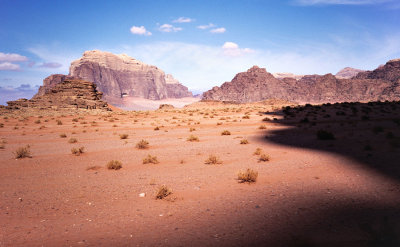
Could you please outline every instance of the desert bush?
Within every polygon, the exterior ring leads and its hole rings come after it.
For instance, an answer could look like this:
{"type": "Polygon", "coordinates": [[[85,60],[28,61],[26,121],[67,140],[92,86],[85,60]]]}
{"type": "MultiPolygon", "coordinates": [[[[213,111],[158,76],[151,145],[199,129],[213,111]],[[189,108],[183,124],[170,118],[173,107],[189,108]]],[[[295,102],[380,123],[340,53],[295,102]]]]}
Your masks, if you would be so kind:
{"type": "Polygon", "coordinates": [[[35,124],[40,124],[41,122],[41,120],[37,119],[39,120],[34,121],[35,124]]]}
{"type": "Polygon", "coordinates": [[[62,125],[62,121],[60,120],[56,120],[57,124],[58,125],[62,125]]]}
{"type": "Polygon", "coordinates": [[[248,140],[246,139],[242,139],[240,142],[240,144],[249,144],[248,140]]]}
{"type": "Polygon", "coordinates": [[[4,126],[4,124],[2,123],[0,123],[0,128],[3,128],[4,126]]]}
{"type": "Polygon", "coordinates": [[[317,133],[317,138],[320,140],[334,140],[335,138],[333,133],[323,130],[319,130],[317,133]]]}
{"type": "Polygon", "coordinates": [[[251,183],[256,182],[258,176],[258,172],[251,169],[247,169],[246,171],[240,171],[237,176],[238,176],[237,178],[240,184],[241,183],[246,183],[244,182],[251,183]]]}
{"type": "Polygon", "coordinates": [[[199,142],[199,138],[197,136],[191,135],[187,138],[187,141],[194,142],[199,142]]]}
{"type": "Polygon", "coordinates": [[[32,156],[31,157],[30,146],[28,145],[24,147],[22,147],[16,148],[18,149],[14,152],[13,153],[16,159],[27,158],[31,158],[32,156]]]}
{"type": "Polygon", "coordinates": [[[196,130],[195,128],[190,128],[190,130],[188,131],[192,132],[196,130]]]}
{"type": "Polygon", "coordinates": [[[260,155],[262,153],[262,149],[261,148],[257,148],[253,154],[256,155],[260,155]]]}
{"type": "Polygon", "coordinates": [[[161,129],[157,126],[153,129],[156,131],[160,130],[161,129]]]}
{"type": "Polygon", "coordinates": [[[241,118],[243,119],[250,119],[250,116],[248,115],[246,115],[241,118]]]}
{"type": "Polygon", "coordinates": [[[72,122],[78,122],[79,121],[78,118],[74,118],[73,117],[72,122]]]}
{"type": "Polygon", "coordinates": [[[221,131],[221,135],[231,135],[230,131],[226,130],[225,129],[222,133],[221,131]]]}
{"type": "Polygon", "coordinates": [[[267,154],[262,153],[259,158],[260,163],[261,162],[265,162],[270,160],[270,156],[267,154]]]}
{"type": "Polygon", "coordinates": [[[223,162],[215,155],[211,155],[208,157],[209,158],[205,160],[205,164],[211,164],[213,165],[218,164],[222,164],[223,162]]]}
{"type": "Polygon", "coordinates": [[[61,139],[62,138],[66,138],[68,136],[64,133],[63,133],[59,135],[61,139]]]}
{"type": "Polygon", "coordinates": [[[122,168],[122,163],[120,161],[116,160],[112,160],[108,162],[106,166],[108,170],[109,169],[112,170],[112,169],[114,170],[118,170],[122,168]]]}
{"type": "Polygon", "coordinates": [[[120,139],[128,139],[128,136],[130,135],[126,134],[120,134],[119,137],[120,135],[120,139]]]}
{"type": "Polygon", "coordinates": [[[165,185],[161,185],[163,186],[160,186],[156,192],[156,199],[162,199],[166,197],[171,194],[172,194],[172,190],[168,187],[165,185]]]}
{"type": "Polygon", "coordinates": [[[151,163],[154,164],[158,164],[159,162],[156,156],[153,156],[149,154],[148,156],[143,159],[143,164],[147,164],[151,163]]]}
{"type": "Polygon", "coordinates": [[[77,156],[78,156],[84,153],[84,147],[79,147],[81,148],[73,148],[71,149],[71,153],[77,156]]]}
{"type": "Polygon", "coordinates": [[[136,144],[136,148],[141,149],[145,149],[149,148],[149,142],[143,139],[136,144]]]}
{"type": "Polygon", "coordinates": [[[266,126],[264,125],[260,125],[258,129],[266,129],[266,126]]]}
{"type": "Polygon", "coordinates": [[[70,138],[68,141],[68,143],[76,143],[79,141],[75,138],[70,138]]]}

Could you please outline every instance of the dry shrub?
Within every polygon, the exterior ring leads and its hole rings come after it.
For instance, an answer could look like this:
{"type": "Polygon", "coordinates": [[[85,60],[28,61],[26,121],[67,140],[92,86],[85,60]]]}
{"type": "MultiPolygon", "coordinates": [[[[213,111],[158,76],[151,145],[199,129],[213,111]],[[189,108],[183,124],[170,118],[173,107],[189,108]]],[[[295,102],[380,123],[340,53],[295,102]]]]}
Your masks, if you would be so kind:
{"type": "Polygon", "coordinates": [[[76,143],[79,141],[75,138],[70,138],[68,141],[68,143],[76,143]]]}
{"type": "Polygon", "coordinates": [[[153,129],[156,131],[160,130],[160,129],[158,126],[153,129]]]}
{"type": "Polygon", "coordinates": [[[256,182],[258,176],[258,172],[251,169],[247,169],[246,171],[240,171],[237,176],[239,177],[237,178],[239,183],[246,183],[244,182],[251,183],[256,182]]]}
{"type": "Polygon", "coordinates": [[[248,140],[246,139],[242,139],[240,142],[240,144],[249,144],[248,140]]]}
{"type": "Polygon", "coordinates": [[[145,149],[149,148],[149,142],[143,139],[136,144],[136,148],[141,149],[145,149]]]}
{"type": "Polygon", "coordinates": [[[71,149],[71,153],[77,156],[78,156],[84,153],[84,148],[83,146],[79,148],[73,148],[71,149]]]}
{"type": "Polygon", "coordinates": [[[60,133],[60,138],[66,138],[68,136],[64,133],[62,133],[61,135],[60,133]]]}
{"type": "Polygon", "coordinates": [[[109,169],[118,170],[122,168],[122,163],[120,161],[116,160],[112,160],[108,162],[106,166],[108,170],[109,169]]]}
{"type": "Polygon", "coordinates": [[[195,128],[190,128],[190,130],[188,131],[192,132],[196,130],[195,128]]]}
{"type": "Polygon", "coordinates": [[[221,135],[231,135],[230,131],[226,130],[225,129],[222,133],[221,131],[221,135]]]}
{"type": "Polygon", "coordinates": [[[60,120],[56,120],[57,124],[58,125],[62,125],[62,121],[60,120]]]}
{"type": "Polygon", "coordinates": [[[74,118],[73,117],[72,122],[78,122],[79,121],[78,118],[74,118]]]}
{"type": "Polygon", "coordinates": [[[163,185],[159,187],[156,193],[156,194],[155,198],[158,199],[163,199],[171,194],[172,194],[172,190],[168,187],[165,185],[163,185]]]}
{"type": "Polygon", "coordinates": [[[205,159],[205,164],[211,164],[213,165],[218,164],[222,164],[223,162],[215,155],[210,155],[208,159],[206,161],[205,159]]]}
{"type": "Polygon", "coordinates": [[[264,125],[260,125],[258,129],[266,129],[266,126],[264,125]]]}
{"type": "Polygon", "coordinates": [[[267,154],[261,154],[259,158],[260,163],[261,162],[265,162],[270,160],[270,156],[267,154]]]}
{"type": "Polygon", "coordinates": [[[197,136],[191,135],[187,138],[187,141],[194,142],[199,142],[199,138],[197,136]]]}
{"type": "Polygon", "coordinates": [[[36,124],[40,124],[41,122],[39,119],[34,122],[36,124]]]}
{"type": "Polygon", "coordinates": [[[27,158],[31,158],[32,156],[31,157],[30,146],[28,145],[24,147],[22,147],[16,148],[18,149],[14,152],[13,153],[16,159],[27,158]]]}
{"type": "Polygon", "coordinates": [[[130,135],[126,134],[121,134],[120,137],[120,139],[128,139],[128,136],[130,135]]]}
{"type": "Polygon", "coordinates": [[[253,154],[256,155],[260,155],[262,153],[262,149],[261,148],[257,148],[253,154]]]}
{"type": "Polygon", "coordinates": [[[156,156],[153,156],[149,154],[148,156],[143,159],[143,164],[147,164],[151,163],[154,164],[158,164],[159,162],[156,156]]]}
{"type": "Polygon", "coordinates": [[[250,119],[250,116],[248,115],[246,115],[241,118],[243,119],[250,119]]]}

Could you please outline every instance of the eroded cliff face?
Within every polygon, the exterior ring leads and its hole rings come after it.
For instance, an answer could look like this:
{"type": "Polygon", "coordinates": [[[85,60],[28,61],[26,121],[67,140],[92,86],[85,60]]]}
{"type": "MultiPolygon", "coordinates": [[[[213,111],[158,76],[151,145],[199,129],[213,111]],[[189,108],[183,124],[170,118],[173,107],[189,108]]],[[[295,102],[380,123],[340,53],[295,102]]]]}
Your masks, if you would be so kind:
{"type": "Polygon", "coordinates": [[[99,90],[103,92],[106,97],[119,97],[128,96],[156,100],[170,98],[185,97],[191,93],[182,85],[178,82],[170,84],[175,86],[167,87],[166,76],[164,72],[155,66],[149,65],[123,54],[119,55],[95,50],[96,51],[86,51],[80,59],[76,60],[71,63],[69,75],[75,77],[81,78],[85,80],[94,82],[97,86],[99,90]]]}
{"type": "Polygon", "coordinates": [[[337,73],[336,73],[335,77],[336,77],[340,79],[348,79],[352,78],[361,72],[365,72],[362,70],[349,67],[345,67],[337,73]]]}
{"type": "Polygon", "coordinates": [[[291,78],[286,78],[278,79],[264,69],[254,66],[246,72],[238,73],[231,82],[226,82],[219,87],[215,87],[203,94],[203,99],[208,100],[216,100],[242,102],[248,102],[261,101],[267,99],[280,99],[302,103],[328,103],[352,101],[400,100],[400,59],[389,61],[387,64],[373,71],[361,72],[351,79],[339,79],[331,74],[323,75],[307,75],[298,80],[291,78]]]}

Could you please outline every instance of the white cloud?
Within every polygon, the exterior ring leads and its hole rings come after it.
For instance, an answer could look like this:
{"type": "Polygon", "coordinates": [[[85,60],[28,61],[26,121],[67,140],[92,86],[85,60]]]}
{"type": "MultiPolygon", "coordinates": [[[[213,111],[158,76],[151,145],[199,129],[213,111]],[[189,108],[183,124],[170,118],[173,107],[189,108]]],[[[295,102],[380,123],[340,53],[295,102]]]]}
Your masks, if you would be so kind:
{"type": "Polygon", "coordinates": [[[187,17],[179,17],[178,19],[171,21],[174,23],[189,23],[194,21],[195,20],[187,17]]]}
{"type": "Polygon", "coordinates": [[[147,29],[143,26],[132,26],[130,30],[130,31],[132,34],[143,35],[148,36],[152,35],[152,33],[146,30],[147,29]]]}
{"type": "Polygon", "coordinates": [[[160,26],[159,29],[162,32],[177,32],[182,30],[182,28],[173,26],[174,25],[168,24],[164,24],[160,26]]]}
{"type": "Polygon", "coordinates": [[[295,0],[294,2],[301,5],[365,5],[378,4],[382,4],[386,3],[393,2],[393,0],[295,0]]]}
{"type": "Polygon", "coordinates": [[[4,53],[0,52],[0,61],[11,62],[21,62],[26,61],[29,59],[26,57],[18,54],[10,53],[4,53]]]}
{"type": "Polygon", "coordinates": [[[223,27],[219,28],[216,28],[209,31],[212,33],[223,33],[227,30],[223,27]]]}
{"type": "Polygon", "coordinates": [[[210,23],[206,25],[200,25],[196,27],[203,30],[208,29],[216,26],[212,23],[210,23]]]}
{"type": "Polygon", "coordinates": [[[241,49],[238,44],[231,42],[225,42],[222,47],[224,55],[229,56],[240,56],[244,55],[248,53],[254,52],[252,49],[248,48],[241,49]]]}
{"type": "Polygon", "coordinates": [[[0,63],[0,72],[1,70],[4,71],[15,71],[20,70],[20,65],[18,64],[16,64],[8,62],[2,62],[4,63],[0,63]]]}

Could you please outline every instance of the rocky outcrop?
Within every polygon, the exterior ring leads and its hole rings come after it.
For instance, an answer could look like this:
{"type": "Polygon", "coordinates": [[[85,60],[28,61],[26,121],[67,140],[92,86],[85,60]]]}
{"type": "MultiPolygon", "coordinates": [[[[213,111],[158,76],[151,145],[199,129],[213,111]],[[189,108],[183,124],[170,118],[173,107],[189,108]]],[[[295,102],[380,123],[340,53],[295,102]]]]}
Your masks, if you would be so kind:
{"type": "Polygon", "coordinates": [[[357,69],[349,67],[345,67],[345,68],[339,71],[335,76],[336,77],[340,79],[348,79],[352,78],[358,74],[359,73],[365,71],[363,70],[357,69]]]}
{"type": "Polygon", "coordinates": [[[273,76],[278,79],[291,78],[298,80],[302,78],[305,75],[298,75],[291,73],[283,72],[285,73],[273,73],[273,76]]]}
{"type": "Polygon", "coordinates": [[[276,79],[272,74],[268,73],[265,69],[254,66],[246,72],[238,73],[231,82],[226,82],[219,87],[215,87],[203,94],[203,100],[210,100],[233,101],[244,103],[259,101],[267,99],[279,99],[302,103],[328,103],[352,101],[400,100],[400,88],[399,84],[400,72],[400,60],[391,60],[384,66],[373,71],[361,72],[352,79],[339,79],[331,74],[323,75],[307,75],[298,80],[291,78],[276,79]]]}
{"type": "Polygon", "coordinates": [[[169,74],[168,73],[165,77],[168,98],[176,98],[193,97],[193,94],[189,91],[187,87],[183,85],[171,75],[169,74]]]}
{"type": "Polygon", "coordinates": [[[176,81],[167,85],[165,73],[155,66],[149,65],[123,54],[119,55],[95,50],[96,51],[86,51],[81,58],[72,62],[70,68],[70,76],[81,78],[85,80],[94,82],[100,91],[104,93],[105,97],[118,98],[125,96],[139,97],[147,99],[158,100],[168,98],[176,98],[185,97],[190,94],[185,86],[176,81]]]}
{"type": "Polygon", "coordinates": [[[80,78],[75,78],[71,76],[60,74],[54,74],[47,77],[43,80],[43,85],[39,87],[38,93],[33,97],[43,96],[45,93],[50,92],[51,89],[56,85],[66,80],[71,80],[78,79],[80,78]]]}
{"type": "Polygon", "coordinates": [[[62,109],[91,109],[110,110],[107,103],[101,100],[102,96],[102,93],[96,90],[96,86],[94,83],[81,80],[71,79],[65,79],[64,81],[55,85],[50,89],[45,91],[43,95],[34,97],[30,100],[22,99],[7,102],[9,109],[31,108],[48,109],[53,109],[57,110],[62,109]]]}

